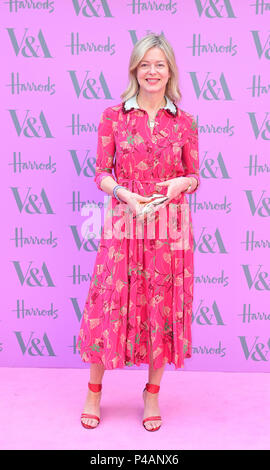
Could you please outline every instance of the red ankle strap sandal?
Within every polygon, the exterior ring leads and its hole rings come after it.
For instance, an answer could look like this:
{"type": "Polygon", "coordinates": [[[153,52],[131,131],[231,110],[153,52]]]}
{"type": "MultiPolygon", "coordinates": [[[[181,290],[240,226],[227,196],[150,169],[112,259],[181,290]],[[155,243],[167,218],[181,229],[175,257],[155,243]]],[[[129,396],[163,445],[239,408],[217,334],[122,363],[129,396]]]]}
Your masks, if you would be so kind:
{"type": "MultiPolygon", "coordinates": [[[[161,416],[150,416],[152,417],[145,418],[143,421],[143,425],[146,430],[149,431],[156,431],[161,428],[161,424],[155,428],[149,429],[144,425],[145,422],[149,421],[160,420],[161,422],[161,416]]],[[[158,385],[147,383],[143,391],[147,390],[148,392],[153,393],[158,393],[160,389],[160,386],[158,385]]]]}
{"type": "Polygon", "coordinates": [[[144,390],[146,389],[148,392],[153,393],[158,393],[160,389],[160,386],[154,384],[146,383],[146,386],[144,390]]]}
{"type": "MultiPolygon", "coordinates": [[[[89,429],[93,429],[97,427],[99,423],[100,422],[100,418],[98,416],[86,413],[82,413],[81,416],[81,423],[84,428],[89,429]],[[82,422],[82,418],[91,419],[95,419],[99,422],[98,423],[96,426],[91,426],[82,422]]],[[[100,392],[102,388],[102,384],[94,384],[89,382],[88,385],[88,387],[91,391],[96,392],[100,392]]]]}
{"type": "Polygon", "coordinates": [[[88,384],[88,388],[92,391],[94,392],[98,392],[101,391],[102,387],[102,384],[94,384],[89,382],[88,384]]]}

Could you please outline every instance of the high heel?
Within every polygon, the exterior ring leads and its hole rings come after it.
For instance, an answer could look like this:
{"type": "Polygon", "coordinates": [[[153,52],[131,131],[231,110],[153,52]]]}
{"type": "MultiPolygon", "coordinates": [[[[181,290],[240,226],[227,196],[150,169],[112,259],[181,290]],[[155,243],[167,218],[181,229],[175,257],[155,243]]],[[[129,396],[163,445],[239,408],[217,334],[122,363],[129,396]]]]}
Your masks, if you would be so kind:
{"type": "MultiPolygon", "coordinates": [[[[86,413],[82,413],[81,416],[81,423],[84,428],[89,429],[93,429],[97,427],[99,423],[100,422],[100,418],[98,416],[86,413]],[[82,418],[92,419],[96,419],[98,422],[98,424],[95,426],[91,426],[82,422],[82,418]]],[[[102,384],[93,384],[89,382],[88,384],[88,388],[92,391],[98,393],[96,392],[100,392],[102,388],[102,384]]]]}
{"type": "MultiPolygon", "coordinates": [[[[161,416],[153,416],[146,418],[143,420],[143,424],[144,428],[148,431],[156,431],[161,428],[161,424],[157,427],[150,429],[147,428],[144,423],[148,421],[161,420],[161,416]]],[[[158,393],[160,389],[160,386],[158,385],[147,383],[146,384],[146,385],[143,391],[143,392],[146,390],[151,393],[158,393]]]]}

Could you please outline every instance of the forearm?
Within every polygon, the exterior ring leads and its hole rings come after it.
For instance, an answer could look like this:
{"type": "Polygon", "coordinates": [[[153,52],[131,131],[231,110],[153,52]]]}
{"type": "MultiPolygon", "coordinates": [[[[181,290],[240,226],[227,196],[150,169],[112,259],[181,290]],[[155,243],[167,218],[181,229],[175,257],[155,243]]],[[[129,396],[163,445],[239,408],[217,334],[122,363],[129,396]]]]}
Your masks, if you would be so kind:
{"type": "Polygon", "coordinates": [[[189,177],[184,177],[188,180],[187,187],[186,191],[188,188],[190,189],[186,192],[188,193],[193,191],[197,186],[198,182],[196,178],[191,176],[187,176],[189,177]]]}
{"type": "MultiPolygon", "coordinates": [[[[112,196],[113,196],[113,190],[117,185],[116,181],[112,177],[108,175],[101,180],[100,186],[103,191],[112,196]]],[[[119,188],[117,191],[117,195],[124,203],[126,200],[127,195],[130,195],[130,191],[125,188],[119,188]]]]}
{"type": "Polygon", "coordinates": [[[181,176],[176,178],[177,180],[181,180],[182,183],[183,181],[184,186],[182,190],[182,191],[187,193],[188,194],[192,192],[197,186],[197,180],[195,177],[191,176],[181,176]]]}

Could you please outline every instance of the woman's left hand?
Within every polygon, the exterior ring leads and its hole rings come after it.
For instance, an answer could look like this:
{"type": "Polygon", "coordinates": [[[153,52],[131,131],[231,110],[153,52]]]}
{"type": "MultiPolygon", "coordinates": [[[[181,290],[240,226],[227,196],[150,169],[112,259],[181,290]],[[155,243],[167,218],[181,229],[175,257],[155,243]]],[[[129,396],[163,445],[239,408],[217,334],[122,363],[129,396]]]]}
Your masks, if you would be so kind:
{"type": "Polygon", "coordinates": [[[163,206],[167,205],[171,200],[178,197],[182,192],[186,190],[189,185],[189,179],[185,177],[178,177],[166,181],[157,183],[156,185],[159,186],[166,186],[168,187],[166,196],[169,198],[161,205],[163,206]]]}

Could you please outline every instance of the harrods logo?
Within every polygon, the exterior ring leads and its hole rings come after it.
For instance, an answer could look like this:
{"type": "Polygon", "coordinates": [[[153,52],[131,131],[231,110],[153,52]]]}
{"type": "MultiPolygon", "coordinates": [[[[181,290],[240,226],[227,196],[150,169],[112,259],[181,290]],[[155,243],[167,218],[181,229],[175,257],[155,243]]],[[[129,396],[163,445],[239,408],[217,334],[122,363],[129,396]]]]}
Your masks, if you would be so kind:
{"type": "MultiPolygon", "coordinates": [[[[202,286],[208,285],[211,286],[216,286],[227,287],[229,284],[229,276],[225,274],[224,269],[222,269],[220,275],[216,274],[212,274],[207,271],[206,273],[202,273],[198,275],[194,275],[194,280],[195,284],[198,284],[202,286]]],[[[206,268],[207,270],[207,265],[206,268]]]]}
{"type": "Polygon", "coordinates": [[[92,122],[93,123],[87,122],[83,122],[82,123],[80,114],[76,114],[72,113],[71,118],[71,124],[66,126],[69,129],[71,129],[71,135],[75,135],[78,136],[81,134],[86,134],[84,133],[91,134],[96,134],[98,129],[98,127],[96,123],[92,122]]]}
{"type": "Polygon", "coordinates": [[[20,174],[26,172],[47,172],[51,174],[56,173],[56,162],[52,162],[52,157],[50,154],[47,161],[36,161],[35,159],[29,160],[26,156],[24,160],[22,159],[22,155],[20,151],[16,152],[14,150],[13,155],[12,163],[9,163],[9,166],[12,167],[13,173],[20,174]]]}
{"type": "Polygon", "coordinates": [[[159,13],[164,14],[168,12],[173,15],[177,12],[177,4],[178,2],[170,0],[165,1],[159,0],[131,0],[127,5],[131,10],[132,14],[138,14],[138,15],[149,12],[150,13],[159,13]]]}
{"type": "MultiPolygon", "coordinates": [[[[235,125],[231,124],[230,121],[230,117],[226,118],[226,124],[217,123],[213,123],[212,119],[209,124],[207,123],[203,124],[197,120],[198,131],[200,135],[206,134],[210,134],[215,135],[217,134],[221,136],[224,135],[228,135],[226,136],[231,137],[235,135],[235,125]]],[[[206,151],[205,154],[204,159],[207,153],[206,151]]]]}
{"type": "Polygon", "coordinates": [[[89,211],[89,208],[94,207],[94,208],[99,207],[97,208],[101,209],[106,206],[106,201],[109,201],[108,200],[107,196],[104,196],[104,199],[105,203],[100,201],[96,203],[94,200],[90,201],[90,199],[82,199],[81,197],[81,193],[79,190],[77,191],[74,190],[72,193],[72,198],[71,202],[67,202],[67,205],[71,206],[73,212],[80,212],[84,209],[86,210],[86,214],[82,212],[83,217],[84,215],[88,215],[89,211]]]}
{"type": "Polygon", "coordinates": [[[22,12],[23,13],[26,11],[32,10],[34,12],[43,12],[53,13],[55,8],[55,1],[53,0],[41,0],[43,1],[37,0],[5,0],[5,5],[6,3],[9,7],[9,12],[14,13],[22,12]]]}
{"type": "Polygon", "coordinates": [[[35,307],[26,306],[25,303],[24,299],[21,300],[17,299],[15,312],[16,312],[17,319],[23,319],[21,320],[35,318],[39,320],[40,319],[54,319],[54,320],[58,318],[58,313],[57,315],[58,310],[59,309],[55,308],[53,303],[52,301],[49,308],[35,307]]]}
{"type": "Polygon", "coordinates": [[[232,57],[238,53],[237,48],[237,44],[233,43],[232,37],[229,38],[229,44],[219,44],[215,42],[206,40],[202,41],[201,37],[201,33],[198,34],[194,33],[192,39],[192,46],[187,46],[187,48],[192,50],[192,56],[196,56],[209,55],[216,54],[217,56],[222,55],[228,55],[232,57]]]}
{"type": "Polygon", "coordinates": [[[245,249],[245,251],[252,251],[260,249],[270,249],[270,239],[262,238],[260,236],[256,235],[255,234],[254,230],[247,230],[246,233],[245,241],[241,242],[241,245],[243,245],[245,249]]]}
{"type": "Polygon", "coordinates": [[[258,154],[252,155],[254,154],[250,154],[249,157],[249,164],[243,167],[248,169],[248,175],[251,176],[260,176],[263,174],[270,173],[270,164],[267,162],[263,161],[259,161],[260,156],[259,158],[258,154]]]}
{"type": "Polygon", "coordinates": [[[261,75],[253,75],[252,78],[252,86],[246,89],[251,90],[252,94],[252,98],[263,98],[267,97],[270,93],[270,83],[266,83],[264,78],[262,79],[261,80],[261,75]]]}
{"type": "Polygon", "coordinates": [[[72,337],[72,343],[69,347],[68,345],[67,347],[72,350],[72,354],[75,355],[80,355],[80,352],[78,348],[77,347],[77,338],[78,340],[77,334],[72,337]]]}
{"type": "Polygon", "coordinates": [[[262,15],[266,12],[270,13],[270,2],[267,0],[253,0],[253,2],[250,6],[255,8],[255,13],[256,15],[260,14],[262,15]]]}
{"type": "Polygon", "coordinates": [[[214,213],[217,212],[224,212],[225,214],[229,214],[232,210],[232,202],[228,202],[227,197],[228,196],[224,195],[223,200],[207,199],[199,199],[197,194],[196,192],[188,195],[190,209],[195,213],[196,213],[200,211],[205,211],[214,213]]]}
{"type": "MultiPolygon", "coordinates": [[[[260,322],[270,321],[270,310],[269,312],[259,311],[256,312],[254,308],[253,312],[250,304],[243,304],[243,313],[239,314],[239,315],[242,319],[242,323],[260,322]]],[[[266,323],[266,328],[269,328],[266,323]]]]}
{"type": "Polygon", "coordinates": [[[71,32],[71,39],[70,43],[66,47],[70,48],[71,55],[79,55],[83,53],[107,53],[111,56],[115,54],[115,43],[111,43],[111,37],[107,36],[107,42],[99,42],[91,40],[81,40],[78,31],[77,33],[71,32]]]}
{"type": "Polygon", "coordinates": [[[192,346],[192,354],[194,355],[196,354],[206,356],[210,355],[212,356],[216,356],[222,358],[226,356],[226,347],[222,347],[222,344],[220,339],[218,346],[219,347],[204,345],[197,345],[192,346]]]}
{"type": "Polygon", "coordinates": [[[51,95],[51,96],[55,94],[56,90],[55,89],[55,83],[50,82],[52,77],[48,76],[47,82],[42,83],[35,82],[32,80],[22,80],[20,77],[19,72],[11,72],[11,83],[6,85],[11,91],[11,95],[21,95],[27,93],[36,94],[38,95],[43,93],[51,95]]]}
{"type": "Polygon", "coordinates": [[[25,248],[34,247],[43,249],[44,247],[48,248],[54,248],[58,246],[58,237],[54,236],[52,231],[50,231],[48,236],[40,236],[33,234],[25,234],[24,230],[27,230],[23,227],[14,227],[14,237],[9,239],[14,242],[15,248],[25,248]]]}
{"type": "Polygon", "coordinates": [[[80,285],[84,283],[90,284],[92,277],[88,271],[87,273],[81,272],[81,266],[79,265],[73,265],[72,270],[72,274],[69,276],[68,276],[71,280],[73,285],[80,285]]]}

